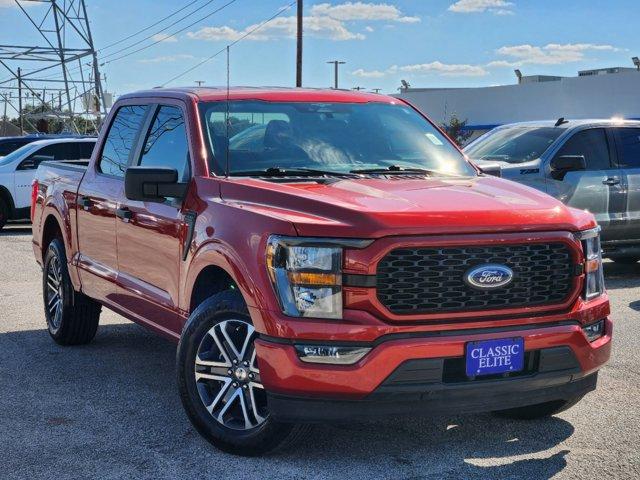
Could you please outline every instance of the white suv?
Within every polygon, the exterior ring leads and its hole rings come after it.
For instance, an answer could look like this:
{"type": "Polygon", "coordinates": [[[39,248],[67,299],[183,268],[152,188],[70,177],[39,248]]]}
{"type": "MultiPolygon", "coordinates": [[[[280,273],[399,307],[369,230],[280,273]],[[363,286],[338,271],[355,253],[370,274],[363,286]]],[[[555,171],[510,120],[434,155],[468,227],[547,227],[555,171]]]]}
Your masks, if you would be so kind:
{"type": "Polygon", "coordinates": [[[16,150],[4,157],[0,157],[0,231],[8,220],[23,220],[29,218],[31,187],[35,172],[39,165],[43,161],[73,160],[90,159],[93,148],[96,142],[96,138],[58,138],[35,141],[16,150]]]}

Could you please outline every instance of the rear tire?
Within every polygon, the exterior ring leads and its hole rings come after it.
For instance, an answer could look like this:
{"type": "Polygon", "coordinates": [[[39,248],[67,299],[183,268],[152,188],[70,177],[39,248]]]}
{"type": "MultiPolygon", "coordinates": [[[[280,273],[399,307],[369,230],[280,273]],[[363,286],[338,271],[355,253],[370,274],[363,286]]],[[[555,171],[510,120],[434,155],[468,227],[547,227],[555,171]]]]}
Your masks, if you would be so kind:
{"type": "Polygon", "coordinates": [[[506,418],[522,420],[534,420],[549,417],[567,410],[577,404],[584,396],[580,396],[567,400],[560,400],[542,403],[529,406],[514,408],[492,412],[497,416],[506,418]]]}
{"type": "Polygon", "coordinates": [[[64,245],[61,239],[56,238],[49,245],[44,259],[43,278],[43,298],[45,309],[45,316],[49,333],[55,342],[61,345],[79,345],[88,343],[95,337],[101,311],[101,305],[83,294],[75,291],[70,279],[64,245]]]}
{"type": "Polygon", "coordinates": [[[0,200],[0,232],[6,224],[9,218],[9,208],[7,204],[1,199],[0,200]]]}
{"type": "Polygon", "coordinates": [[[293,442],[308,429],[304,426],[277,422],[269,416],[266,403],[266,393],[262,385],[255,353],[254,341],[257,337],[242,296],[237,290],[231,289],[214,295],[205,301],[192,313],[183,330],[177,353],[177,379],[182,403],[192,424],[203,437],[218,449],[233,454],[245,456],[256,456],[285,446],[293,442]]]}
{"type": "Polygon", "coordinates": [[[632,265],[637,263],[640,258],[640,257],[634,256],[627,256],[623,257],[614,257],[610,259],[615,263],[625,265],[632,265]]]}

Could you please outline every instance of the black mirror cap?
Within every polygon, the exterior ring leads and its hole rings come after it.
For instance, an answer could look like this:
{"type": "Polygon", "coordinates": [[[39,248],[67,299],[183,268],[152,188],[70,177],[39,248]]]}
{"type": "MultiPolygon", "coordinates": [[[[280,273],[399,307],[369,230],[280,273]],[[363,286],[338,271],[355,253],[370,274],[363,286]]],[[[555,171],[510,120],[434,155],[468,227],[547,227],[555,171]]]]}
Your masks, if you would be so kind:
{"type": "Polygon", "coordinates": [[[169,197],[182,198],[185,192],[188,184],[178,183],[178,173],[176,169],[160,167],[145,167],[137,166],[127,168],[125,174],[125,195],[127,199],[140,201],[163,202],[169,197]]]}
{"type": "Polygon", "coordinates": [[[488,164],[480,166],[476,164],[475,163],[476,166],[483,174],[497,177],[501,177],[502,176],[501,171],[501,166],[498,164],[488,164]]]}

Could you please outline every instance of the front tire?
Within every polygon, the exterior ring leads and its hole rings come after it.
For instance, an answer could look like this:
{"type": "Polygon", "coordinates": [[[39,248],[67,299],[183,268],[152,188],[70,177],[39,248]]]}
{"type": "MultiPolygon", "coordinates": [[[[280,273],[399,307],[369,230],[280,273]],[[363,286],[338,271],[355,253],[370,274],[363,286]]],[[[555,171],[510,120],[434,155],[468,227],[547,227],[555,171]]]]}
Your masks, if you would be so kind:
{"type": "Polygon", "coordinates": [[[45,255],[43,273],[43,297],[46,321],[49,333],[55,342],[61,345],[79,345],[88,343],[95,337],[101,311],[101,305],[83,294],[75,291],[69,275],[64,245],[61,239],[56,238],[49,245],[45,255]]]}
{"type": "Polygon", "coordinates": [[[218,449],[237,455],[250,456],[259,455],[273,450],[296,439],[305,429],[301,426],[276,422],[269,415],[264,387],[261,382],[254,344],[257,334],[251,323],[247,308],[241,294],[236,290],[231,289],[217,294],[204,301],[191,315],[184,328],[177,352],[177,379],[182,403],[191,422],[201,435],[218,449]]]}
{"type": "Polygon", "coordinates": [[[534,420],[552,416],[567,410],[577,404],[584,396],[579,396],[568,400],[560,400],[527,406],[497,411],[494,414],[501,417],[520,420],[534,420]]]}

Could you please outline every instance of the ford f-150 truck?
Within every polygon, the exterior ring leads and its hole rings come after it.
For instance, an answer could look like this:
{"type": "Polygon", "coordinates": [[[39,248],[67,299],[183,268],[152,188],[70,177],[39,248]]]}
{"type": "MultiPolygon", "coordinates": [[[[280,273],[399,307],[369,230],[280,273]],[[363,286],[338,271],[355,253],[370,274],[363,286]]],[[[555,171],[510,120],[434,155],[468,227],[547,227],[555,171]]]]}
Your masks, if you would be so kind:
{"type": "Polygon", "coordinates": [[[177,379],[182,402],[195,428],[219,449],[245,455],[257,455],[300,437],[309,423],[452,412],[493,411],[503,416],[532,419],[552,415],[573,405],[596,386],[598,371],[610,356],[612,328],[604,285],[598,226],[590,213],[568,207],[538,190],[480,173],[436,126],[405,101],[385,96],[334,90],[254,88],[210,89],[155,89],[122,96],[108,116],[88,166],[71,162],[42,162],[32,189],[33,249],[43,271],[44,312],[50,336],[61,345],[85,344],[93,339],[104,306],[177,342],[177,379]]]}

